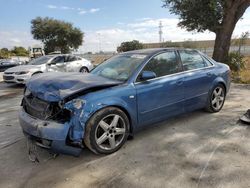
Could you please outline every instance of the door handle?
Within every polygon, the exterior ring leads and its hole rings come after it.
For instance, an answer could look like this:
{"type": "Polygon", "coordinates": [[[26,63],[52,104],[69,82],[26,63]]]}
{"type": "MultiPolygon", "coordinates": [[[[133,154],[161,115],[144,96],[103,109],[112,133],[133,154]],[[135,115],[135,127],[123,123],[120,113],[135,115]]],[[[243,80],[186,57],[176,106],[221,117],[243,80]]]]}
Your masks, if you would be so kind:
{"type": "Polygon", "coordinates": [[[178,85],[182,85],[183,84],[183,80],[179,80],[175,83],[178,85]]]}

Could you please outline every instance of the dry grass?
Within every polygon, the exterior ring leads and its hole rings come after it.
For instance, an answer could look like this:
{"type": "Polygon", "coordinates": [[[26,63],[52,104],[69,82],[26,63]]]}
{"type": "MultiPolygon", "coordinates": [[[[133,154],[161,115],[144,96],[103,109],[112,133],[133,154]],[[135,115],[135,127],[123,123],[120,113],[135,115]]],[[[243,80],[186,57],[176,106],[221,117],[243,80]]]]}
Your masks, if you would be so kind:
{"type": "Polygon", "coordinates": [[[250,84],[250,70],[242,70],[240,73],[240,78],[242,83],[249,84],[250,84]]]}
{"type": "Polygon", "coordinates": [[[245,62],[245,68],[248,70],[250,70],[250,56],[244,58],[245,62]]]}
{"type": "Polygon", "coordinates": [[[240,82],[247,84],[250,84],[250,56],[244,58],[245,62],[245,69],[241,71],[240,71],[239,75],[240,79],[240,82]]]}

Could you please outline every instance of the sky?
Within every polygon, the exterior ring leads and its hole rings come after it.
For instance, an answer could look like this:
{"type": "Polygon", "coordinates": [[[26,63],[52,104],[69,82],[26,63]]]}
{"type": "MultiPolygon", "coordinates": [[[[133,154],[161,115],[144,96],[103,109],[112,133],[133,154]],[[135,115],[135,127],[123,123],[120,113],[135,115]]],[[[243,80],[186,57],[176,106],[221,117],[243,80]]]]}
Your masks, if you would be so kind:
{"type": "MultiPolygon", "coordinates": [[[[80,52],[114,51],[121,42],[133,40],[138,40],[146,43],[159,42],[158,26],[160,21],[162,21],[163,27],[163,37],[164,41],[202,40],[213,40],[215,37],[214,33],[208,32],[200,33],[188,32],[184,29],[177,27],[178,20],[178,16],[170,14],[167,8],[162,8],[162,0],[0,0],[0,48],[6,47],[11,48],[14,46],[22,46],[26,47],[41,44],[41,42],[33,39],[30,32],[31,20],[38,16],[45,17],[49,17],[62,20],[73,23],[74,26],[81,29],[84,33],[84,43],[79,49],[80,52]]],[[[243,17],[238,23],[234,32],[233,37],[237,37],[243,32],[250,31],[250,8],[245,13],[243,17]]]]}

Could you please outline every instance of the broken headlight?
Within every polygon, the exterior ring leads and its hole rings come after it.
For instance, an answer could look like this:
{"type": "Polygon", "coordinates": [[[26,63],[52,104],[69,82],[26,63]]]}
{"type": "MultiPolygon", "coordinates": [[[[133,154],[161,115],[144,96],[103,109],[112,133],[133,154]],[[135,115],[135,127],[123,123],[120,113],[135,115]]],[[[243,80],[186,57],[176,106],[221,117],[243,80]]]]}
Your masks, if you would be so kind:
{"type": "Polygon", "coordinates": [[[73,100],[66,103],[64,107],[72,112],[72,111],[79,110],[85,105],[86,101],[82,99],[73,99],[73,100]]]}
{"type": "Polygon", "coordinates": [[[72,103],[74,108],[78,109],[82,108],[86,101],[82,99],[73,99],[72,103]]]}

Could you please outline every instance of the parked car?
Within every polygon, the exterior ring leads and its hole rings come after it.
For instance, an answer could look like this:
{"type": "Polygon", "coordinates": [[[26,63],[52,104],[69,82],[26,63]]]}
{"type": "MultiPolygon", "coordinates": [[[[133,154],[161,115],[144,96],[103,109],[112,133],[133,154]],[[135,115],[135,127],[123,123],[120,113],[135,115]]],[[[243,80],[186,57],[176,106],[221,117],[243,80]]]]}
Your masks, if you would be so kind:
{"type": "Polygon", "coordinates": [[[230,86],[230,70],[228,66],[224,64],[216,62],[210,58],[196,50],[176,49],[146,49],[148,50],[133,51],[116,55],[98,66],[89,74],[71,73],[66,74],[58,73],[47,73],[31,78],[26,85],[22,106],[19,116],[20,124],[26,136],[40,146],[51,150],[57,153],[71,154],[77,156],[84,145],[96,154],[110,154],[118,150],[124,144],[128,137],[140,129],[177,115],[199,109],[205,109],[209,112],[219,112],[222,108],[228,91],[230,86]]]}
{"type": "Polygon", "coordinates": [[[3,59],[1,60],[0,58],[0,72],[2,72],[9,68],[24,64],[25,64],[25,62],[19,61],[20,60],[8,59],[3,59]]]}
{"type": "Polygon", "coordinates": [[[3,75],[3,80],[8,83],[12,83],[25,84],[27,80],[31,78],[33,75],[46,72],[79,72],[86,73],[92,70],[93,66],[91,62],[81,57],[73,55],[49,55],[45,56],[42,56],[29,62],[27,65],[17,66],[6,70],[3,75]]]}

